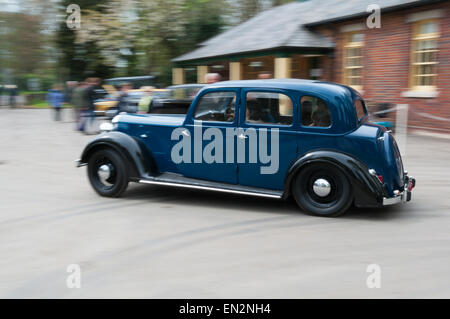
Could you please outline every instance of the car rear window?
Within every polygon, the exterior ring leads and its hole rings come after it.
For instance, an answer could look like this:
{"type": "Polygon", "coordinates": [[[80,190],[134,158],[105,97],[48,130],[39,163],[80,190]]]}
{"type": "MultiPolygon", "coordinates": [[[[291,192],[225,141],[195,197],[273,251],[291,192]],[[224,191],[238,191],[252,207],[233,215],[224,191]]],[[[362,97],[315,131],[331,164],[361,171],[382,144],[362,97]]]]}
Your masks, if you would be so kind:
{"type": "Polygon", "coordinates": [[[326,102],[321,99],[317,97],[309,96],[303,96],[301,99],[301,120],[303,126],[314,127],[327,127],[331,126],[331,115],[330,110],[326,102]]]}
{"type": "Polygon", "coordinates": [[[358,121],[359,121],[364,117],[367,115],[367,111],[364,103],[361,99],[357,99],[354,101],[354,105],[356,112],[358,121]]]}

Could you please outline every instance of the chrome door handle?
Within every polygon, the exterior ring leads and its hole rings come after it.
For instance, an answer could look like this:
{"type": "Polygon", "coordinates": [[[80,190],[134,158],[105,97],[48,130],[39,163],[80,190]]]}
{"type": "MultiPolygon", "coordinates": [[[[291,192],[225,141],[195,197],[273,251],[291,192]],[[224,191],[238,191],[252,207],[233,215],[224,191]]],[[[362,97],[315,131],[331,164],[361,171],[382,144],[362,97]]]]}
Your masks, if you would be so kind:
{"type": "Polygon", "coordinates": [[[243,134],[242,132],[239,136],[238,134],[238,138],[241,139],[247,139],[248,137],[248,136],[243,134]]]}
{"type": "Polygon", "coordinates": [[[188,137],[190,136],[190,132],[186,129],[185,128],[182,132],[182,134],[188,137]]]}

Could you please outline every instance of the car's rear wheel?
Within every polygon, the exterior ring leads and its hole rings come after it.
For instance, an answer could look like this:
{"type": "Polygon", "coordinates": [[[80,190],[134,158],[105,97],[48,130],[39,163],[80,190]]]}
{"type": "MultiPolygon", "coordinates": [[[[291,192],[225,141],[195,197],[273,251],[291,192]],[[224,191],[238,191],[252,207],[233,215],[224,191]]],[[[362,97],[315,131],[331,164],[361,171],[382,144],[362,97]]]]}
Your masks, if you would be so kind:
{"type": "Polygon", "coordinates": [[[88,164],[88,176],[91,184],[94,189],[99,195],[109,197],[119,197],[126,189],[128,185],[128,173],[123,159],[117,152],[111,149],[101,149],[96,151],[89,159],[88,164]]]}
{"type": "Polygon", "coordinates": [[[296,177],[292,185],[292,193],[298,205],[305,211],[310,214],[317,216],[322,216],[333,217],[338,216],[346,212],[352,203],[353,198],[351,186],[347,178],[341,169],[331,164],[318,163],[309,165],[302,169],[296,177]]]}

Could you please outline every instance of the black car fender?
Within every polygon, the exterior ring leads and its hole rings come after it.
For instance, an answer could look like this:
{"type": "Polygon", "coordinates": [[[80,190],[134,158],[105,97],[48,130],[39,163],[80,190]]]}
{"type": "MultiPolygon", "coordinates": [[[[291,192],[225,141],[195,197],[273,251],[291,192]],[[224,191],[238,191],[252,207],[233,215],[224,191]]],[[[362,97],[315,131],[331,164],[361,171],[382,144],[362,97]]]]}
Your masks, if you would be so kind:
{"type": "Polygon", "coordinates": [[[359,207],[376,207],[381,205],[386,193],[381,183],[373,176],[369,172],[369,168],[362,162],[356,158],[348,154],[332,150],[318,150],[309,152],[296,160],[291,166],[286,176],[285,183],[285,191],[283,197],[285,198],[289,196],[291,191],[291,186],[296,176],[302,168],[313,163],[325,163],[333,165],[341,169],[347,176],[352,186],[354,197],[355,205],[359,207]]]}
{"type": "Polygon", "coordinates": [[[80,166],[87,164],[91,155],[97,150],[101,148],[111,148],[118,152],[124,159],[131,179],[139,179],[143,177],[155,174],[157,169],[151,153],[141,141],[131,136],[121,132],[116,132],[114,131],[101,134],[95,138],[87,145],[82,153],[81,159],[78,162],[80,166]]]}

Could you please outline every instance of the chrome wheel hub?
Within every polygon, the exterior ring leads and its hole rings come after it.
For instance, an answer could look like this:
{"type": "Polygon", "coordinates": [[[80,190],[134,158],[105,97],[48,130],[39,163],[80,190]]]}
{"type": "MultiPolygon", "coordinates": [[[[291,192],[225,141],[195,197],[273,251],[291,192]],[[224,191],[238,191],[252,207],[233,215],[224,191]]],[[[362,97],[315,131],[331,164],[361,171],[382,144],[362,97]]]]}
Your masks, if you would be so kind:
{"type": "Polygon", "coordinates": [[[320,197],[325,197],[329,195],[331,191],[331,185],[326,179],[320,178],[315,181],[313,185],[313,190],[316,195],[320,197]]]}
{"type": "Polygon", "coordinates": [[[111,165],[107,164],[104,164],[100,166],[97,172],[100,182],[106,185],[110,185],[111,183],[108,182],[108,179],[111,177],[112,169],[111,165]]]}

